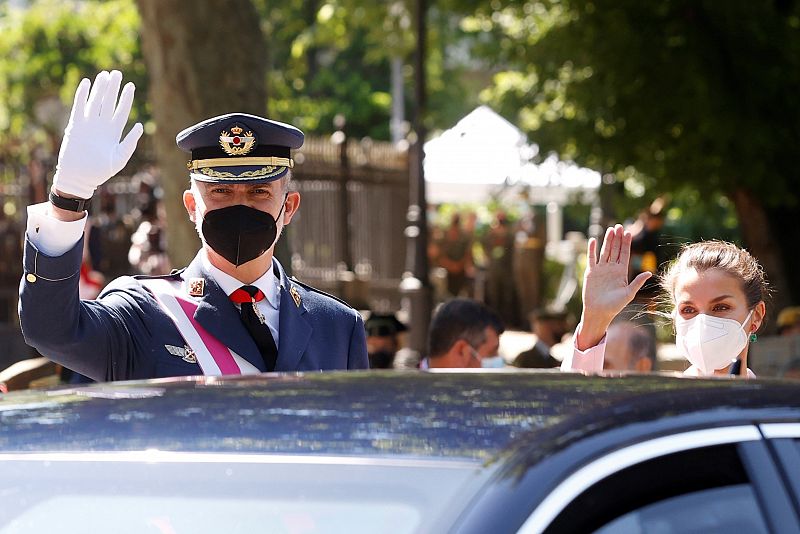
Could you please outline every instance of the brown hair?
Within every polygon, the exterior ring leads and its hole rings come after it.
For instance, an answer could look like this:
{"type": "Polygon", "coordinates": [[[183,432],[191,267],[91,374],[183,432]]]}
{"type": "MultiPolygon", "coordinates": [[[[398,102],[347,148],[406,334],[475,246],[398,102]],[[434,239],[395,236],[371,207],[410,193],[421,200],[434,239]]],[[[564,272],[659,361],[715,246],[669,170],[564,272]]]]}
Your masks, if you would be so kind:
{"type": "Polygon", "coordinates": [[[748,307],[753,308],[758,302],[767,300],[769,296],[769,288],[763,268],[749,252],[731,243],[713,240],[688,245],[683,248],[678,256],[660,277],[660,284],[665,293],[670,304],[675,305],[675,287],[678,277],[688,270],[693,269],[700,273],[712,269],[718,269],[741,281],[741,286],[746,298],[748,307]]]}

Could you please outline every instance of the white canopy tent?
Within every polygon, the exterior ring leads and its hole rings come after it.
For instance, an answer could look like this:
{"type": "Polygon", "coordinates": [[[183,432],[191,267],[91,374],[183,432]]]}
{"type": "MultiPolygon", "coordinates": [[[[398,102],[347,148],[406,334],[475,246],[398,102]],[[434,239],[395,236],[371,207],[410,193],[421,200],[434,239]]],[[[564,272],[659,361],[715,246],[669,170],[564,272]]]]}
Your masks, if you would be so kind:
{"type": "Polygon", "coordinates": [[[427,202],[435,204],[449,202],[486,202],[491,196],[522,187],[530,188],[532,199],[539,204],[555,202],[563,206],[571,192],[582,191],[593,194],[600,183],[600,175],[594,171],[561,161],[552,155],[539,164],[529,162],[538,152],[538,146],[528,143],[526,136],[515,126],[486,106],[480,106],[460,120],[454,127],[425,143],[425,159],[424,164],[427,202]]]}

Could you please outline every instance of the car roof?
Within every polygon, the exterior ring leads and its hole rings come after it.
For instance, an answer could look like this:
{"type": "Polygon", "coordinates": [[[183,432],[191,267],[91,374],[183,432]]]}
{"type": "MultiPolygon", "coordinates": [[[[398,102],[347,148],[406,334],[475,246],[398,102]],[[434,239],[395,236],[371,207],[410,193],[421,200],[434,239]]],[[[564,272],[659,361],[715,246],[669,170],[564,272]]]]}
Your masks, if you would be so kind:
{"type": "Polygon", "coordinates": [[[727,379],[699,379],[646,375],[596,376],[542,371],[448,372],[353,371],[224,377],[198,377],[119,382],[0,395],[0,452],[91,451],[127,451],[144,450],[358,456],[380,458],[400,457],[483,462],[536,443],[537,457],[544,457],[577,439],[606,430],[679,418],[721,425],[752,420],[797,420],[800,415],[800,382],[727,379]]]}

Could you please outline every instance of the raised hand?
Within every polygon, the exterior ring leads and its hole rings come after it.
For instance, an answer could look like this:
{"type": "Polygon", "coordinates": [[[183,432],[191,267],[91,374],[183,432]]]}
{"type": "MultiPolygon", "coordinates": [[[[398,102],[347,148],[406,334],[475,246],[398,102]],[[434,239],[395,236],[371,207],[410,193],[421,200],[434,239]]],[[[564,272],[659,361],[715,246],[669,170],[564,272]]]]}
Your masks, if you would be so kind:
{"type": "Polygon", "coordinates": [[[649,272],[640,273],[632,282],[628,283],[628,275],[632,235],[619,225],[607,229],[599,257],[597,255],[597,240],[593,238],[589,240],[587,266],[584,278],[583,295],[582,325],[577,337],[577,346],[581,351],[596,345],[600,342],[612,320],[625,306],[629,304],[650,276],[649,272]]]}
{"type": "Polygon", "coordinates": [[[143,132],[142,124],[137,122],[123,140],[122,135],[130,113],[135,87],[130,81],[119,94],[123,74],[116,70],[110,72],[102,71],[96,77],[92,85],[86,77],[78,84],[70,117],[60,149],[53,186],[58,193],[86,199],[92,196],[96,188],[120,171],[131,157],[143,132]]]}

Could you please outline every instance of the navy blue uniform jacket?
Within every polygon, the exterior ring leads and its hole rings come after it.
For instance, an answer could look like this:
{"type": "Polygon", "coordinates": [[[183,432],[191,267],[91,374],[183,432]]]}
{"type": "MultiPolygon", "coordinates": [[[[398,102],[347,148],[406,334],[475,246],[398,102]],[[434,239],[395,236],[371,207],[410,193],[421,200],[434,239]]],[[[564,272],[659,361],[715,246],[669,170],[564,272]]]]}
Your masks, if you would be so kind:
{"type": "MultiPolygon", "coordinates": [[[[78,285],[83,239],[61,257],[47,257],[26,240],[19,306],[21,326],[26,342],[48,358],[95,380],[102,381],[151,378],[203,374],[199,366],[171,353],[167,346],[183,348],[186,344],[171,319],[162,311],[151,294],[133,277],[120,277],[108,285],[95,302],[79,300],[78,285]]],[[[363,322],[358,312],[335,299],[287,277],[278,261],[272,260],[281,284],[279,325],[279,348],[276,371],[303,371],[368,368],[368,360],[363,322]]],[[[198,305],[194,318],[212,335],[260,370],[266,371],[265,365],[254,341],[243,325],[237,309],[205,269],[199,254],[186,269],[173,276],[184,279],[201,278],[205,280],[203,297],[192,297],[198,305]]]]}

